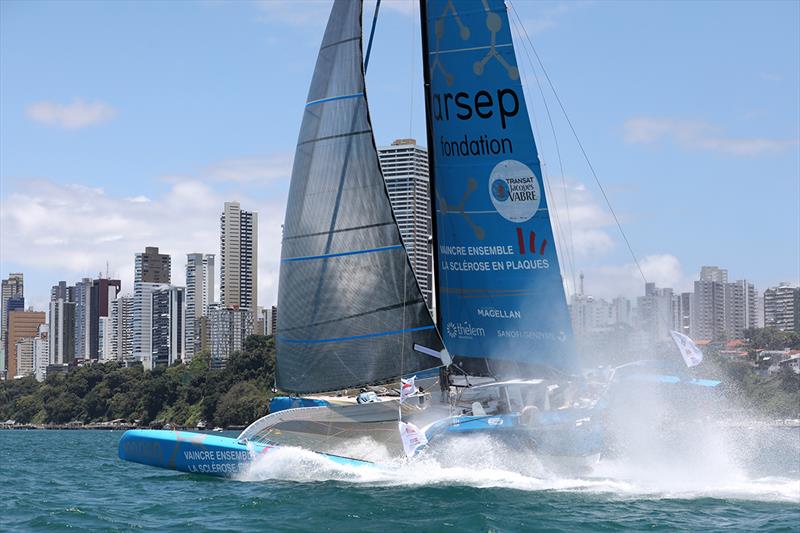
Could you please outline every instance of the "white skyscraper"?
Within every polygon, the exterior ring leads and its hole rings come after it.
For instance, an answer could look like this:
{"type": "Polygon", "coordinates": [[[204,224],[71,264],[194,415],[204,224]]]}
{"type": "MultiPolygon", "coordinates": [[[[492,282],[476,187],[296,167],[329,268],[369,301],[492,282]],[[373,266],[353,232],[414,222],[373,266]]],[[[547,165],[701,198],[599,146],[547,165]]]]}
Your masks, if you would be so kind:
{"type": "Polygon", "coordinates": [[[134,282],[134,288],[132,322],[133,326],[132,353],[133,358],[141,361],[146,369],[152,368],[152,311],[153,293],[164,288],[168,288],[169,284],[164,283],[134,282]]]}
{"type": "Polygon", "coordinates": [[[231,353],[242,349],[245,340],[248,336],[253,334],[254,326],[254,317],[248,308],[224,307],[214,303],[210,308],[208,317],[210,330],[211,361],[213,366],[224,367],[231,353]]]}
{"type": "Polygon", "coordinates": [[[37,381],[44,381],[46,376],[47,366],[51,363],[49,353],[49,328],[48,324],[42,324],[39,328],[37,335],[33,339],[33,359],[34,373],[37,381]]]}
{"type": "Polygon", "coordinates": [[[118,296],[110,305],[110,313],[111,325],[110,340],[112,357],[121,362],[132,358],[133,350],[133,305],[134,299],[130,296],[118,296]]]}
{"type": "Polygon", "coordinates": [[[88,360],[90,357],[90,342],[91,298],[92,278],[83,278],[81,282],[76,283],[74,290],[74,301],[76,305],[75,314],[75,348],[74,355],[76,358],[88,360]]]}
{"type": "Polygon", "coordinates": [[[393,142],[391,146],[378,148],[378,152],[381,166],[394,214],[413,269],[429,309],[433,304],[433,269],[431,231],[431,223],[428,160],[426,149],[416,144],[415,139],[400,139],[393,142]]]}
{"type": "Polygon", "coordinates": [[[215,256],[211,254],[192,253],[187,255],[186,278],[186,326],[185,357],[188,362],[201,345],[200,330],[200,319],[208,314],[208,306],[214,302],[215,292],[215,256]]]}
{"type": "Polygon", "coordinates": [[[152,328],[151,345],[152,361],[154,366],[158,364],[171,365],[175,362],[184,358],[185,335],[185,295],[186,289],[182,287],[168,286],[152,292],[152,328]]]}
{"type": "Polygon", "coordinates": [[[239,202],[226,202],[220,219],[221,277],[220,302],[223,307],[236,306],[249,309],[253,317],[256,313],[258,281],[257,277],[258,263],[258,220],[257,213],[241,210],[239,202]]]}

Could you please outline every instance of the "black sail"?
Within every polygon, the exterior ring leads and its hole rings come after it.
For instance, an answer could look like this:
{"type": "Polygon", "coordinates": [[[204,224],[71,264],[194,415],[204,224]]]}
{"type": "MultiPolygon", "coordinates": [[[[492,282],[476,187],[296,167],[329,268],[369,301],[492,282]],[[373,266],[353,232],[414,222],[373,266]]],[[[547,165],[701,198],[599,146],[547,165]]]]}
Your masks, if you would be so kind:
{"type": "Polygon", "coordinates": [[[409,263],[393,213],[380,168],[366,101],[362,51],[362,1],[338,0],[334,3],[320,50],[308,96],[296,150],[284,226],[278,301],[277,350],[277,383],[282,390],[301,393],[328,391],[388,381],[404,374],[438,366],[439,360],[412,350],[415,343],[439,351],[442,344],[409,263]]]}

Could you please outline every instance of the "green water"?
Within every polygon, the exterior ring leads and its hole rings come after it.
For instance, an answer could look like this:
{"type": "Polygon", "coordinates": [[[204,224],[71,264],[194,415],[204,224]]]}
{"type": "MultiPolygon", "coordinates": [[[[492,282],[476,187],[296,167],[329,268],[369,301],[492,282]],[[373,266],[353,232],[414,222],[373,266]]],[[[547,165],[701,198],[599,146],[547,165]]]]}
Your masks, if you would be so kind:
{"type": "MultiPolygon", "coordinates": [[[[177,473],[120,461],[115,454],[121,432],[97,431],[0,431],[0,531],[78,530],[239,531],[555,531],[682,530],[800,531],[800,431],[775,429],[759,437],[761,444],[747,453],[750,463],[745,469],[727,463],[722,450],[709,450],[709,457],[681,472],[681,465],[651,462],[649,467],[611,462],[581,475],[560,475],[532,466],[535,460],[509,455],[489,461],[478,456],[449,465],[429,460],[413,465],[397,465],[387,470],[369,472],[336,467],[305,452],[288,450],[272,464],[257,465],[245,480],[225,480],[177,473]]],[[[469,456],[466,449],[454,452],[469,456]]]]}

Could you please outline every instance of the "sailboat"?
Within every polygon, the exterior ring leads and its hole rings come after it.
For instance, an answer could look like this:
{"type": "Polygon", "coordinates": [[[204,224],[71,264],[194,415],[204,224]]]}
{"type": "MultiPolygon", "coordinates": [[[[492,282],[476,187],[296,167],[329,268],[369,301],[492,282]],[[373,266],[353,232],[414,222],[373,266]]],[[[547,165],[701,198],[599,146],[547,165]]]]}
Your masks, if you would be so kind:
{"type": "Polygon", "coordinates": [[[284,225],[278,303],[277,386],[298,396],[350,389],[365,390],[364,403],[291,398],[288,407],[253,423],[237,439],[188,433],[132,429],[120,441],[120,458],[185,471],[224,475],[236,474],[255,458],[283,445],[301,446],[347,464],[369,464],[365,458],[354,458],[345,446],[349,439],[368,437],[383,443],[398,442],[397,417],[418,421],[432,447],[441,440],[482,432],[532,445],[542,452],[584,455],[596,452],[602,439],[592,414],[595,403],[580,392],[579,368],[540,165],[520,79],[506,9],[502,0],[420,0],[432,212],[436,316],[431,316],[413,272],[390,203],[377,155],[366,94],[361,1],[335,0],[323,39],[305,107],[296,151],[284,225]],[[389,386],[381,397],[373,389],[419,373],[429,387],[404,404],[389,386]],[[431,385],[438,385],[441,394],[431,393],[431,385]]]}

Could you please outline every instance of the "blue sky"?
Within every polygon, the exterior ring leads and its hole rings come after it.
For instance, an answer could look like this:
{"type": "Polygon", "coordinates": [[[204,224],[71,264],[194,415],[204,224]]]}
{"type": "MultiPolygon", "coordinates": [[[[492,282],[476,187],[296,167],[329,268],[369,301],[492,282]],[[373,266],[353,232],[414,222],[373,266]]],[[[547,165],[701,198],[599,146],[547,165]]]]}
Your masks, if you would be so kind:
{"type": "MultiPolygon", "coordinates": [[[[182,283],[186,252],[219,253],[218,216],[226,199],[260,213],[260,305],[275,303],[281,224],[294,147],[308,85],[330,5],[328,1],[146,2],[20,2],[0,1],[0,273],[24,271],[28,301],[40,309],[46,304],[50,285],[63,278],[71,282],[106,270],[122,279],[124,292],[132,290],[133,254],[152,244],[173,255],[173,280],[182,283]]],[[[512,2],[537,50],[650,279],[686,291],[704,263],[728,267],[732,279],[751,278],[760,290],[784,280],[799,281],[800,261],[800,2],[512,2]]],[[[585,271],[588,292],[604,296],[641,294],[641,283],[576,144],[551,94],[546,93],[563,159],[563,182],[534,69],[517,39],[518,62],[528,84],[528,104],[557,205],[569,202],[574,271],[585,271]]],[[[425,139],[416,5],[409,0],[384,1],[368,77],[369,96],[378,145],[406,136],[425,139]]],[[[367,0],[367,22],[375,2],[367,0]]]]}

